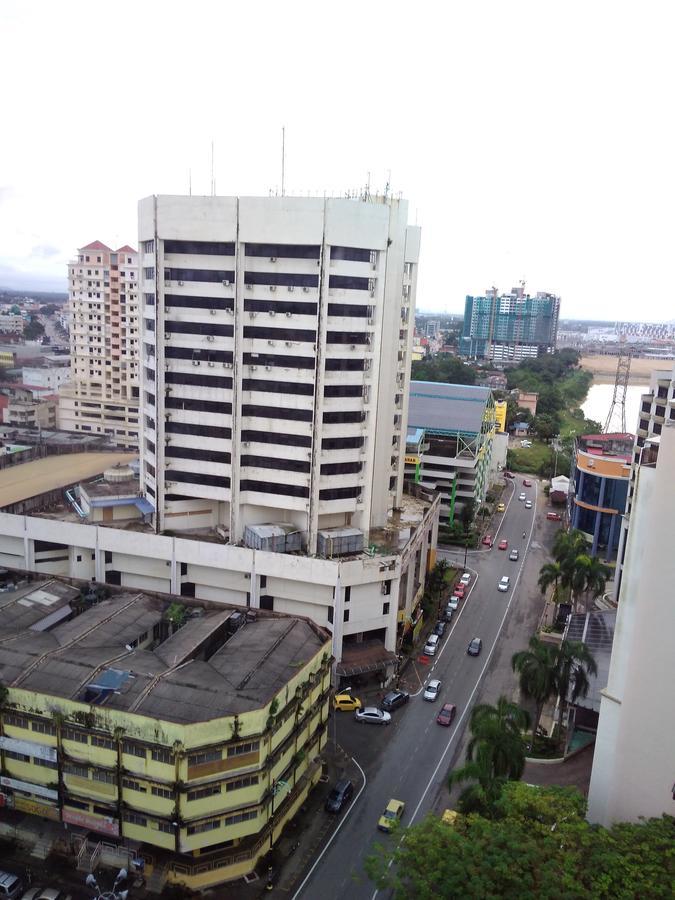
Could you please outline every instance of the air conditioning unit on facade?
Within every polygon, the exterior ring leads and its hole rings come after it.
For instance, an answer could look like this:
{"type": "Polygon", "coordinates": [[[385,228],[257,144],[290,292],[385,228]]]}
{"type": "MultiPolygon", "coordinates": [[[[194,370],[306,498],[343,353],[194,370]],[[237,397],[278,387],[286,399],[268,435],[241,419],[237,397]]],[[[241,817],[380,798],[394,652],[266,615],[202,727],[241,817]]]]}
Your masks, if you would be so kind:
{"type": "Polygon", "coordinates": [[[228,280],[223,280],[222,284],[224,285],[222,286],[230,286],[231,282],[228,280]]]}
{"type": "Polygon", "coordinates": [[[208,364],[209,367],[214,367],[215,365],[216,364],[212,361],[209,361],[208,364]]]}
{"type": "Polygon", "coordinates": [[[233,368],[233,364],[229,362],[226,362],[223,364],[224,368],[231,369],[233,368]]]}
{"type": "Polygon", "coordinates": [[[303,292],[307,293],[311,289],[307,286],[304,286],[303,288],[303,292]]]}
{"type": "Polygon", "coordinates": [[[294,286],[293,285],[289,285],[288,287],[288,291],[291,292],[295,291],[294,290],[294,286]]]}
{"type": "Polygon", "coordinates": [[[369,318],[367,321],[367,324],[371,326],[372,326],[376,323],[375,322],[373,318],[369,318]]]}
{"type": "Polygon", "coordinates": [[[192,360],[193,367],[194,366],[198,366],[200,365],[200,361],[198,360],[192,360]]]}
{"type": "Polygon", "coordinates": [[[287,318],[288,317],[292,317],[292,312],[288,311],[286,313],[287,318]]]}
{"type": "Polygon", "coordinates": [[[253,284],[247,283],[245,285],[246,290],[252,290],[253,288],[253,284]]]}
{"type": "Polygon", "coordinates": [[[256,316],[256,312],[252,311],[249,314],[250,318],[255,318],[256,316]]]}
{"type": "Polygon", "coordinates": [[[209,311],[211,315],[216,315],[218,311],[217,309],[213,308],[212,307],[209,311]]]}
{"type": "Polygon", "coordinates": [[[290,341],[286,341],[285,344],[288,347],[292,347],[293,345],[294,344],[290,341]]]}
{"type": "Polygon", "coordinates": [[[246,447],[250,446],[250,442],[248,441],[244,441],[240,443],[242,447],[246,447]]]}
{"type": "Polygon", "coordinates": [[[276,285],[270,285],[269,288],[271,292],[275,292],[276,290],[276,285]]]}
{"type": "Polygon", "coordinates": [[[277,260],[277,258],[275,257],[270,257],[270,262],[276,262],[277,260]]]}
{"type": "Polygon", "coordinates": [[[169,332],[165,332],[164,337],[165,340],[170,340],[170,334],[169,332]]]}
{"type": "Polygon", "coordinates": [[[184,286],[184,282],[180,280],[176,283],[180,286],[184,286]]]}
{"type": "Polygon", "coordinates": [[[256,371],[257,369],[257,365],[250,365],[250,370],[252,371],[256,371]]]}
{"type": "Polygon", "coordinates": [[[265,368],[268,371],[272,369],[272,366],[270,365],[266,365],[265,368]]]}
{"type": "Polygon", "coordinates": [[[215,338],[214,339],[214,335],[210,335],[210,334],[206,336],[206,340],[210,342],[213,342],[215,338]]]}
{"type": "Polygon", "coordinates": [[[275,316],[276,314],[275,310],[270,310],[268,311],[270,316],[275,316]]]}

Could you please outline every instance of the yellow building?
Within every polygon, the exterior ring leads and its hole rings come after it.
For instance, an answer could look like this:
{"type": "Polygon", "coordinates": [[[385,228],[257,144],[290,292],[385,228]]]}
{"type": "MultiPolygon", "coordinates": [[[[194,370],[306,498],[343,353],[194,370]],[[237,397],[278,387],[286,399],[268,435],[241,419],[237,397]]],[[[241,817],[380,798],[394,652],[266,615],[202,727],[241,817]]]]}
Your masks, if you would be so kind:
{"type": "MultiPolygon", "coordinates": [[[[146,860],[146,873],[162,869],[168,880],[200,889],[248,874],[269,850],[322,774],[318,755],[326,743],[331,656],[329,634],[305,619],[270,615],[247,621],[243,612],[184,608],[188,618],[174,633],[165,599],[125,592],[47,630],[30,631],[30,615],[45,617],[44,602],[12,608],[18,601],[1,600],[0,679],[8,692],[1,712],[0,750],[3,771],[0,786],[8,806],[63,823],[71,834],[78,831],[113,837],[146,860]]],[[[57,619],[63,598],[53,601],[57,619]]]]}
{"type": "Polygon", "coordinates": [[[494,408],[496,431],[502,433],[506,432],[507,410],[507,402],[502,400],[503,401],[495,401],[494,408]]]}

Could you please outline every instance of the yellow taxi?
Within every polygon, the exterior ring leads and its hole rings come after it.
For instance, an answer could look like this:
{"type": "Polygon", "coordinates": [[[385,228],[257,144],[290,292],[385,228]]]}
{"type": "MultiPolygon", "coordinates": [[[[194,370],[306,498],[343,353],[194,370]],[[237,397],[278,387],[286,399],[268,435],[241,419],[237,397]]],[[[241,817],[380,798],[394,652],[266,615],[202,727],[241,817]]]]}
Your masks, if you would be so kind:
{"type": "Polygon", "coordinates": [[[350,711],[354,711],[362,708],[361,700],[349,693],[342,692],[335,695],[333,702],[334,710],[350,711]]]}
{"type": "Polygon", "coordinates": [[[382,815],[378,821],[378,829],[388,833],[394,830],[399,824],[405,809],[405,802],[395,799],[391,799],[388,804],[382,815]]]}
{"type": "Polygon", "coordinates": [[[498,513],[502,513],[505,512],[505,504],[503,503],[499,503],[496,508],[498,513]]]}

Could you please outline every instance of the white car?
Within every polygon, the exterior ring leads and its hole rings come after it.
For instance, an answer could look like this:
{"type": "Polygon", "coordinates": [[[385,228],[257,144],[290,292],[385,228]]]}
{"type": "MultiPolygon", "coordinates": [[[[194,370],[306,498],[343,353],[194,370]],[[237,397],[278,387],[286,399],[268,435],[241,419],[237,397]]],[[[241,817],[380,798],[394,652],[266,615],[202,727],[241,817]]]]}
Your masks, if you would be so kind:
{"type": "Polygon", "coordinates": [[[525,508],[527,509],[531,509],[533,505],[532,501],[531,500],[527,500],[525,503],[525,508]]]}
{"type": "Polygon", "coordinates": [[[510,576],[503,576],[500,581],[498,585],[498,589],[500,592],[504,592],[508,591],[510,584],[510,576]]]}
{"type": "Polygon", "coordinates": [[[467,572],[466,572],[464,573],[463,573],[460,579],[460,583],[466,586],[468,586],[471,580],[471,574],[467,572]]]}
{"type": "Polygon", "coordinates": [[[460,602],[460,598],[454,595],[448,600],[447,606],[451,611],[457,611],[460,602]]]}
{"type": "Polygon", "coordinates": [[[521,440],[520,444],[522,448],[531,448],[532,446],[532,442],[528,440],[521,440]]]}
{"type": "Polygon", "coordinates": [[[437,679],[431,679],[429,682],[423,693],[423,699],[429,701],[435,701],[439,696],[441,685],[441,681],[437,679]]]}
{"type": "Polygon", "coordinates": [[[521,492],[518,497],[519,502],[520,501],[524,501],[526,500],[526,496],[525,492],[521,492]]]}
{"type": "Polygon", "coordinates": [[[367,707],[363,709],[356,710],[354,716],[357,721],[363,723],[368,723],[384,725],[388,725],[391,721],[391,715],[387,712],[374,707],[367,707]]]}

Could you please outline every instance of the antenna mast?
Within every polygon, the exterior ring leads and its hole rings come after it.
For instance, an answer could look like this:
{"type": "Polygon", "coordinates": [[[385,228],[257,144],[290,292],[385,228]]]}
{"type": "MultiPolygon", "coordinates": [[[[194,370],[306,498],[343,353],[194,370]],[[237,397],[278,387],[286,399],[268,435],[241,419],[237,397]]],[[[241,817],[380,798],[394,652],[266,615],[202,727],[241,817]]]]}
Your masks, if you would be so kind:
{"type": "Polygon", "coordinates": [[[285,126],[282,126],[282,144],[281,167],[281,196],[283,197],[285,194],[285,126]]]}

